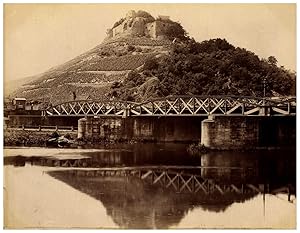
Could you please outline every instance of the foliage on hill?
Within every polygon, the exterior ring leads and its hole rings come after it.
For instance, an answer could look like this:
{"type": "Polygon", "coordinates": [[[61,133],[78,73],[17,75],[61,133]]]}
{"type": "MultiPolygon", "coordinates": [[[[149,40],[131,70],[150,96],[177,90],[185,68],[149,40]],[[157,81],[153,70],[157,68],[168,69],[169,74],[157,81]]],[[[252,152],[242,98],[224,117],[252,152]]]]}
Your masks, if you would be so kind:
{"type": "Polygon", "coordinates": [[[132,72],[120,87],[114,89],[114,96],[124,98],[130,100],[138,100],[140,96],[137,90],[146,81],[145,77],[157,77],[159,81],[156,85],[155,91],[158,96],[179,95],[191,94],[198,95],[235,95],[254,96],[263,97],[265,85],[265,96],[284,95],[295,95],[295,83],[296,75],[282,67],[278,67],[276,58],[271,56],[267,59],[261,59],[252,52],[242,48],[235,47],[223,39],[213,39],[199,43],[191,40],[185,43],[176,43],[168,56],[155,57],[149,58],[145,63],[141,73],[132,72]],[[139,81],[136,81],[138,76],[140,76],[139,81]]]}
{"type": "Polygon", "coordinates": [[[15,92],[12,96],[21,96],[31,100],[49,101],[53,104],[73,99],[71,94],[75,91],[78,99],[106,97],[111,97],[134,101],[143,101],[151,98],[172,95],[183,95],[187,94],[202,95],[236,95],[263,96],[264,86],[265,85],[266,96],[279,95],[295,95],[295,85],[296,75],[282,67],[278,67],[276,58],[271,56],[267,59],[261,59],[253,53],[242,48],[237,48],[222,39],[214,39],[198,43],[191,39],[181,40],[172,43],[164,41],[159,42],[145,38],[121,38],[117,40],[102,44],[62,65],[52,69],[38,76],[27,85],[15,92]]]}
{"type": "Polygon", "coordinates": [[[188,40],[187,32],[184,29],[181,24],[176,22],[172,22],[172,23],[167,29],[165,33],[168,39],[173,40],[176,38],[180,40],[184,41],[188,40]]]}

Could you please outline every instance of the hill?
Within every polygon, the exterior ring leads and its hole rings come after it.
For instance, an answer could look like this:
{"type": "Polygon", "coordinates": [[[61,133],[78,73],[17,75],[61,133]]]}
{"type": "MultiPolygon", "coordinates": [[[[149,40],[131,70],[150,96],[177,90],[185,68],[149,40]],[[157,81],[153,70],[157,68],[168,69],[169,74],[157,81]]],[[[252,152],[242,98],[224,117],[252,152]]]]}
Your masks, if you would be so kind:
{"type": "MultiPolygon", "coordinates": [[[[146,60],[162,54],[167,54],[170,50],[171,40],[175,38],[172,34],[172,30],[178,26],[180,31],[182,29],[179,24],[174,22],[167,18],[162,18],[154,19],[151,15],[143,11],[136,12],[132,11],[127,14],[126,18],[116,23],[113,28],[108,30],[107,36],[103,42],[94,48],[63,64],[53,68],[41,74],[25,79],[26,81],[20,84],[14,92],[10,92],[11,89],[7,89],[6,95],[10,97],[24,97],[30,100],[36,100],[50,102],[54,104],[65,101],[73,100],[75,94],[77,99],[96,98],[98,99],[103,97],[109,92],[111,85],[115,82],[122,82],[131,70],[139,69],[144,64],[146,60]],[[168,30],[170,25],[171,31],[168,30]]],[[[13,86],[8,84],[5,86],[13,86]]]]}
{"type": "Polygon", "coordinates": [[[267,96],[280,95],[295,95],[295,83],[296,75],[282,67],[278,67],[276,58],[271,56],[267,59],[261,59],[253,53],[244,49],[233,46],[224,39],[214,39],[198,43],[189,37],[180,24],[172,21],[167,16],[160,16],[155,20],[149,13],[142,11],[130,11],[126,16],[114,24],[112,28],[107,30],[107,36],[103,42],[94,48],[63,64],[34,77],[30,77],[25,84],[10,96],[24,97],[30,100],[36,100],[50,102],[54,104],[61,102],[73,100],[74,98],[81,99],[117,98],[125,100],[142,101],[155,97],[183,94],[207,95],[240,95],[263,96],[264,89],[267,96]]]}

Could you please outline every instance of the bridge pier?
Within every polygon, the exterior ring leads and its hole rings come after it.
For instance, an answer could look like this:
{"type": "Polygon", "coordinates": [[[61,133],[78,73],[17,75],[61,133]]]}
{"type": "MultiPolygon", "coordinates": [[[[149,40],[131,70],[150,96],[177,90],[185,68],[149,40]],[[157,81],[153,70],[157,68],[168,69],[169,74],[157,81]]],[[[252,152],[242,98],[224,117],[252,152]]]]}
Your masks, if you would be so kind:
{"type": "Polygon", "coordinates": [[[82,118],[78,120],[78,137],[79,139],[82,138],[86,137],[86,133],[85,135],[86,129],[86,119],[84,118],[82,118]]]}
{"type": "Polygon", "coordinates": [[[112,116],[101,117],[87,116],[89,117],[82,118],[78,120],[78,138],[95,139],[121,139],[124,135],[123,133],[122,128],[124,124],[124,119],[121,117],[110,117],[112,116]]]}
{"type": "Polygon", "coordinates": [[[201,143],[205,146],[212,149],[247,149],[264,148],[287,147],[295,147],[296,143],[296,116],[216,116],[212,116],[207,119],[202,121],[201,126],[201,143]]]}

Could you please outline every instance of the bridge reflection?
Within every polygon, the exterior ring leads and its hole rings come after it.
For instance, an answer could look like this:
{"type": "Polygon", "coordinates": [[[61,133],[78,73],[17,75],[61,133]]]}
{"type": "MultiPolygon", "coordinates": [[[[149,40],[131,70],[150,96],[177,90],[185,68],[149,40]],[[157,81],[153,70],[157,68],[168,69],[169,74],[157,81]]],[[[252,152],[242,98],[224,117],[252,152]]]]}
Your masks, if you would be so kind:
{"type": "Polygon", "coordinates": [[[170,189],[166,189],[159,185],[153,185],[143,180],[136,176],[92,176],[92,171],[66,170],[64,171],[51,171],[48,174],[57,179],[62,181],[80,191],[100,201],[106,208],[107,212],[118,225],[123,228],[166,228],[178,224],[187,212],[197,207],[216,212],[223,211],[230,205],[235,202],[242,202],[254,196],[254,192],[236,193],[227,193],[222,195],[216,191],[210,195],[201,195],[187,192],[177,193],[170,189]]]}
{"type": "Polygon", "coordinates": [[[183,217],[191,210],[195,208],[201,208],[208,211],[218,212],[223,211],[232,204],[238,202],[243,202],[254,197],[260,193],[287,192],[294,192],[291,183],[248,183],[257,177],[257,171],[248,176],[237,176],[244,170],[237,168],[210,167],[200,168],[205,171],[218,170],[216,179],[202,177],[199,173],[195,172],[198,169],[178,168],[170,167],[166,168],[150,167],[91,169],[73,169],[53,171],[48,172],[49,175],[98,200],[106,207],[107,214],[111,216],[115,223],[124,228],[166,228],[178,224],[183,217]],[[229,170],[235,172],[235,181],[221,179],[223,173],[227,174],[229,170]],[[271,189],[276,187],[281,187],[281,189],[271,189]],[[195,183],[196,178],[199,183],[195,183]],[[178,180],[174,179],[176,176],[178,180]]]}

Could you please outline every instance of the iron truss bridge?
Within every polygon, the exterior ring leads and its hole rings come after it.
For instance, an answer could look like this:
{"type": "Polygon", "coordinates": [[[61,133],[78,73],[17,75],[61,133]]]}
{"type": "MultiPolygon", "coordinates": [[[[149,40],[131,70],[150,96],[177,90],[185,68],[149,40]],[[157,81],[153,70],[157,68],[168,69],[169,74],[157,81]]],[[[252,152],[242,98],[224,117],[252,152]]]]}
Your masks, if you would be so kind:
{"type": "Polygon", "coordinates": [[[97,100],[80,100],[61,103],[55,106],[51,106],[43,111],[43,115],[52,116],[124,116],[122,117],[131,116],[198,116],[221,115],[243,115],[247,116],[256,115],[296,115],[296,97],[272,98],[262,98],[239,96],[169,96],[167,97],[154,99],[141,103],[123,101],[97,100]]]}

